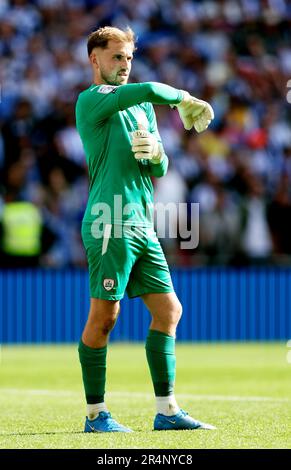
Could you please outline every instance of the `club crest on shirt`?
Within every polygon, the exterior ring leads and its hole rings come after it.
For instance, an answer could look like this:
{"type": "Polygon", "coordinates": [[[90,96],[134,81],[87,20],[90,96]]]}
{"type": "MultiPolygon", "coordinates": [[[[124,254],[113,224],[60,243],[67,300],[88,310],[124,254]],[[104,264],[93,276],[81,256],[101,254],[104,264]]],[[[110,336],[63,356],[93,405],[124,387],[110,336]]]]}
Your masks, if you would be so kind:
{"type": "Polygon", "coordinates": [[[117,86],[103,85],[99,87],[97,91],[99,93],[105,94],[114,93],[116,92],[117,86]]]}
{"type": "Polygon", "coordinates": [[[104,279],[103,282],[103,286],[106,291],[108,291],[112,290],[115,284],[115,283],[114,279],[104,279]]]}

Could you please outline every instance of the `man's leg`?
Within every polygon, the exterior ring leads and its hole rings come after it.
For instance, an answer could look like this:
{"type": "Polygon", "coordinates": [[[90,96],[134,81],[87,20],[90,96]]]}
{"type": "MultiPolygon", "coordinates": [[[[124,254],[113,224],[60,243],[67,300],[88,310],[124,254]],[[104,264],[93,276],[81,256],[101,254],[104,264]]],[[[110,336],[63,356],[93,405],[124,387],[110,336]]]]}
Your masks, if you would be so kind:
{"type": "Polygon", "coordinates": [[[91,298],[89,316],[82,335],[82,339],[83,343],[92,348],[101,348],[106,346],[108,342],[110,332],[113,328],[116,322],[120,309],[119,301],[107,300],[91,298]]]}
{"type": "Polygon", "coordinates": [[[195,420],[189,416],[182,410],[178,407],[174,394],[174,386],[176,369],[175,342],[176,328],[181,317],[182,311],[182,307],[175,293],[155,293],[143,295],[142,297],[152,316],[149,332],[146,343],[146,353],[155,392],[157,408],[157,413],[154,424],[154,430],[187,429],[214,429],[213,426],[195,420]]]}
{"type": "Polygon", "coordinates": [[[128,430],[114,421],[110,415],[104,401],[106,374],[106,363],[107,345],[110,332],[113,328],[119,312],[119,301],[114,301],[92,298],[91,301],[89,316],[79,344],[79,355],[86,398],[88,416],[85,427],[85,432],[98,431],[115,431],[128,432],[128,430]]]}
{"type": "Polygon", "coordinates": [[[89,419],[95,419],[100,411],[107,411],[104,401],[106,374],[106,365],[107,345],[110,332],[113,328],[119,312],[119,301],[113,301],[91,298],[91,302],[89,314],[87,322],[85,326],[79,346],[79,354],[82,370],[83,381],[84,385],[89,419]]]}
{"type": "Polygon", "coordinates": [[[149,332],[146,343],[146,353],[154,388],[157,405],[157,412],[169,416],[176,414],[179,409],[174,396],[174,386],[176,370],[175,343],[176,328],[182,313],[182,307],[175,293],[158,293],[142,295],[142,297],[152,316],[149,332]]]}

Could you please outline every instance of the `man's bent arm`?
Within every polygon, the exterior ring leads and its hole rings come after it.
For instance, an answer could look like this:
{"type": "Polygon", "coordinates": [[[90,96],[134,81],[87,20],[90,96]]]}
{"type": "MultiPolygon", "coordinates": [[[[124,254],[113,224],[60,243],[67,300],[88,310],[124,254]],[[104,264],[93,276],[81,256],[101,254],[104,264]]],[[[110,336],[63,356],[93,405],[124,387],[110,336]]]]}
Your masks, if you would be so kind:
{"type": "Polygon", "coordinates": [[[122,85],[116,88],[105,85],[97,86],[91,90],[89,99],[84,103],[86,110],[86,114],[85,118],[92,123],[97,124],[108,118],[115,113],[141,103],[148,102],[155,104],[167,104],[171,105],[178,104],[183,99],[183,95],[182,91],[161,83],[153,82],[148,82],[144,83],[122,85]]]}
{"type": "Polygon", "coordinates": [[[183,99],[183,95],[182,91],[174,88],[168,85],[156,82],[147,82],[145,83],[131,84],[118,87],[119,97],[119,102],[120,110],[126,109],[131,106],[145,102],[149,102],[153,104],[161,105],[166,104],[171,105],[178,104],[183,99]]]}

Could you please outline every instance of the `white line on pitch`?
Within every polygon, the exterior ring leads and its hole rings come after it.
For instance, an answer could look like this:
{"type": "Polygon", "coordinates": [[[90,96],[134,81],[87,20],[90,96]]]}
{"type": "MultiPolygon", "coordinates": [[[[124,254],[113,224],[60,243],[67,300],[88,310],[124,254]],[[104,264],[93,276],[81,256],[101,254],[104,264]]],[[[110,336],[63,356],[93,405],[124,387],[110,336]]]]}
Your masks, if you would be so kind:
{"type": "MultiPolygon", "coordinates": [[[[243,396],[221,395],[186,394],[182,393],[175,396],[182,399],[200,401],[198,400],[219,401],[262,402],[291,402],[291,399],[287,398],[279,398],[263,396],[243,396]]],[[[69,397],[70,396],[74,397],[82,395],[82,392],[59,390],[35,389],[0,388],[0,393],[15,394],[45,396],[65,396],[69,397]]],[[[127,392],[123,391],[117,392],[107,392],[108,397],[125,399],[132,398],[138,398],[152,400],[153,398],[153,394],[140,392],[127,392]]]]}

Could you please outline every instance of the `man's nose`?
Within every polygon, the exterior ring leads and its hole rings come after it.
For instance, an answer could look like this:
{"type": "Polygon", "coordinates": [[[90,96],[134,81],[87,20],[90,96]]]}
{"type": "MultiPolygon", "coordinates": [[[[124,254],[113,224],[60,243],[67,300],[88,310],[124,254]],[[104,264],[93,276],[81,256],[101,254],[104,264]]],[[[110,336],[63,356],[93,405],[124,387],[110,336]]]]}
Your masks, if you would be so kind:
{"type": "Polygon", "coordinates": [[[129,69],[130,65],[130,60],[129,60],[125,58],[126,59],[123,59],[122,63],[122,67],[126,69],[127,70],[129,69]]]}

